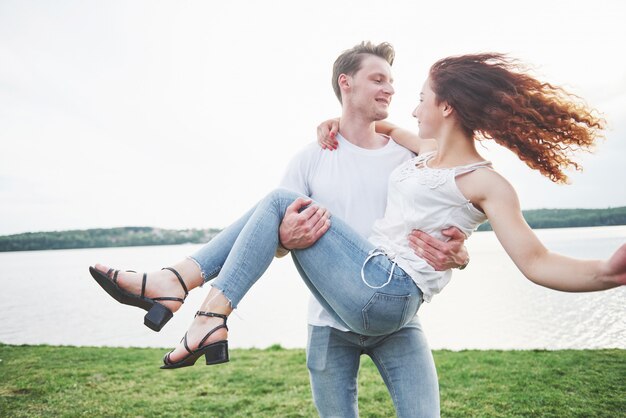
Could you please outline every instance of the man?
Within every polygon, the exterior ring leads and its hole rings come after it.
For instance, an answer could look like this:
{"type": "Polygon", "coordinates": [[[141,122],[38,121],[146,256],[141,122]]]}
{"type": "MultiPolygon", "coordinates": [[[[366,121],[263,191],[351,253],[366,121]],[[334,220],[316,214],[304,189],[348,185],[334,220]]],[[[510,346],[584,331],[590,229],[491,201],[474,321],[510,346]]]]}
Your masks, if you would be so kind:
{"type": "MultiPolygon", "coordinates": [[[[391,71],[395,51],[388,42],[377,45],[364,42],[340,54],[333,67],[333,87],[342,107],[341,125],[338,137],[339,148],[332,152],[323,150],[316,144],[309,145],[291,161],[281,186],[309,196],[313,200],[299,199],[290,206],[282,222],[279,233],[281,245],[286,249],[298,250],[312,245],[328,228],[329,212],[341,218],[362,235],[368,236],[374,221],[384,215],[388,176],[395,167],[413,156],[409,151],[401,147],[388,137],[375,133],[375,122],[387,118],[389,104],[394,93],[391,71]]],[[[439,397],[437,377],[433,359],[417,316],[402,329],[392,334],[378,337],[369,337],[350,332],[338,322],[311,296],[308,319],[309,325],[307,352],[307,364],[310,374],[314,402],[321,417],[358,417],[357,392],[357,378],[361,354],[369,355],[378,368],[389,391],[399,417],[439,417],[439,397]]],[[[445,243],[416,231],[409,238],[413,248],[438,269],[464,266],[468,259],[463,243],[465,238],[459,230],[445,232],[452,239],[445,243]]]]}

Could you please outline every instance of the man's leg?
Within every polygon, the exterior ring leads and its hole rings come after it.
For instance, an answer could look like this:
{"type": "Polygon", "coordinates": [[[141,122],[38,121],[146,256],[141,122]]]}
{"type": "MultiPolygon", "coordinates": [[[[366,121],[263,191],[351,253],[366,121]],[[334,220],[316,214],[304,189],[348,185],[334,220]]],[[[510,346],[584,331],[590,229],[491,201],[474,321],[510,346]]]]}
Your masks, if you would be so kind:
{"type": "Polygon", "coordinates": [[[307,352],[307,366],[309,370],[313,399],[320,417],[325,418],[329,417],[354,418],[358,417],[357,390],[357,379],[361,352],[363,348],[358,343],[358,337],[352,338],[358,335],[350,332],[344,332],[325,326],[321,327],[309,325],[307,352]]]}
{"type": "Polygon", "coordinates": [[[440,407],[438,379],[432,354],[427,342],[420,323],[413,321],[416,327],[406,327],[383,338],[380,342],[369,347],[366,351],[378,368],[389,391],[396,409],[397,416],[401,418],[408,417],[432,418],[440,416],[440,407]]]}

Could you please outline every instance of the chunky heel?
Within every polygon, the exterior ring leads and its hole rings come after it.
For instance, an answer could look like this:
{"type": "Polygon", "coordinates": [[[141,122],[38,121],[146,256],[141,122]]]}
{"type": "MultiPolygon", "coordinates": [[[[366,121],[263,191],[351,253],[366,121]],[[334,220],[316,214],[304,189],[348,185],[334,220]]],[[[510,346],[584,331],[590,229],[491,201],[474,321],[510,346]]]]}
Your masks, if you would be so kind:
{"type": "MultiPolygon", "coordinates": [[[[164,301],[171,301],[178,302],[182,305],[189,292],[180,274],[174,269],[170,267],[163,268],[174,273],[180,284],[184,292],[184,298],[174,297],[158,297],[150,298],[145,295],[147,280],[147,274],[143,273],[141,293],[138,295],[130,293],[118,286],[117,281],[119,270],[109,269],[106,274],[90,266],[89,270],[91,275],[102,288],[111,296],[120,303],[141,308],[148,311],[144,318],[144,324],[149,328],[157,332],[173,317],[173,312],[159,302],[164,301]]],[[[128,270],[130,273],[135,271],[128,270]]]]}
{"type": "Polygon", "coordinates": [[[149,328],[157,332],[159,332],[162,328],[173,316],[173,312],[164,306],[158,303],[154,303],[144,317],[144,324],[149,328]]]}
{"type": "Polygon", "coordinates": [[[205,353],[206,365],[210,365],[224,363],[229,361],[228,350],[228,340],[218,342],[206,347],[204,353],[205,353]]]}
{"type": "Polygon", "coordinates": [[[209,365],[224,363],[229,361],[228,348],[228,340],[222,340],[210,344],[203,345],[210,336],[219,329],[224,329],[228,330],[226,323],[227,319],[226,315],[209,312],[198,311],[195,316],[217,317],[223,319],[223,324],[217,326],[210,330],[199,343],[197,349],[191,350],[189,347],[186,333],[181,341],[188,354],[177,362],[172,362],[170,356],[174,350],[171,351],[164,356],[161,369],[174,369],[184,367],[193,366],[199,358],[203,355],[205,356],[206,364],[209,365]]]}

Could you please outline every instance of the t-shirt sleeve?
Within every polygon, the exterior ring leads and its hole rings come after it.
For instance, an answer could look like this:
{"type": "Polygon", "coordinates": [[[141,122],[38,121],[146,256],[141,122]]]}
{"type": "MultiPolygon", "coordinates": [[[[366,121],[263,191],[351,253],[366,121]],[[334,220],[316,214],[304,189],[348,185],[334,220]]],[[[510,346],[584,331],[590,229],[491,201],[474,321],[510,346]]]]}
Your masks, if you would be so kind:
{"type": "Polygon", "coordinates": [[[294,156],[289,163],[280,183],[280,187],[297,192],[306,196],[311,196],[309,182],[311,167],[311,153],[308,147],[294,156]]]}

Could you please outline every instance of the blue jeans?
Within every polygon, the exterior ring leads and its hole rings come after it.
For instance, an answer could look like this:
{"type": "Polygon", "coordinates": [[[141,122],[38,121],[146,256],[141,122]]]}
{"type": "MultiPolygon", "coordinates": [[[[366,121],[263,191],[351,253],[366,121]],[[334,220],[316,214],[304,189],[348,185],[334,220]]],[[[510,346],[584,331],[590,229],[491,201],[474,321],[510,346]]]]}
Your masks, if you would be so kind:
{"type": "Polygon", "coordinates": [[[388,335],[376,337],[369,337],[350,332],[345,332],[329,327],[321,327],[309,325],[307,352],[307,366],[309,370],[314,401],[320,417],[336,417],[347,418],[358,417],[357,380],[361,354],[367,354],[377,367],[387,387],[395,407],[398,417],[419,417],[428,418],[439,417],[440,409],[439,401],[438,380],[433,358],[420,324],[418,322],[388,335]]]}
{"type": "MultiPolygon", "coordinates": [[[[381,336],[399,330],[414,317],[422,301],[422,293],[408,274],[383,255],[373,256],[365,266],[363,272],[368,284],[361,277],[364,262],[375,249],[373,245],[338,218],[333,218],[330,229],[313,245],[306,249],[293,251],[293,257],[304,281],[314,295],[331,315],[353,332],[366,336],[381,336]]],[[[217,276],[212,286],[222,291],[234,308],[272,262],[279,242],[278,230],[287,207],[301,195],[287,190],[279,189],[272,192],[241,218],[222,232],[191,257],[199,264],[205,281],[217,276]]]]}

